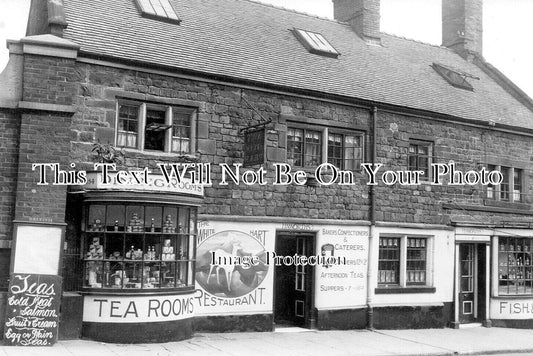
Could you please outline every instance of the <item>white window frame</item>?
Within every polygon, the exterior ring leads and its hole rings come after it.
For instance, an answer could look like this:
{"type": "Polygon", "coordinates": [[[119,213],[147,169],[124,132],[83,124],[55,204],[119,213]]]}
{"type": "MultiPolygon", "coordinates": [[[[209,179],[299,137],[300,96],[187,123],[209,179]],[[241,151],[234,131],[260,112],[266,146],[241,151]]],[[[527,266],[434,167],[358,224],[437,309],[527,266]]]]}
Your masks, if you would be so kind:
{"type": "MultiPolygon", "coordinates": [[[[434,162],[434,157],[435,145],[433,141],[427,141],[413,138],[408,141],[409,146],[407,150],[407,166],[406,164],[407,169],[410,169],[409,164],[409,160],[410,156],[409,149],[411,145],[424,146],[428,147],[428,172],[427,176],[422,174],[420,177],[420,182],[428,182],[432,181],[432,171],[431,167],[434,162]]],[[[418,158],[418,152],[417,154],[417,160],[418,158]]],[[[419,170],[418,166],[416,170],[419,170]]]]}
{"type": "Polygon", "coordinates": [[[508,192],[509,200],[501,200],[501,185],[496,185],[492,187],[492,197],[489,197],[488,185],[485,189],[486,193],[486,199],[493,201],[500,201],[510,203],[523,203],[522,195],[524,195],[525,184],[524,169],[503,165],[487,164],[487,168],[489,165],[494,167],[494,169],[501,172],[502,167],[507,168],[509,176],[507,178],[509,183],[508,186],[508,192]],[[514,190],[514,179],[516,170],[521,173],[521,191],[517,199],[514,190]]]}
{"type": "MultiPolygon", "coordinates": [[[[305,131],[314,131],[321,132],[321,163],[328,163],[328,143],[329,133],[336,134],[349,135],[360,137],[361,147],[361,159],[355,171],[359,171],[360,165],[364,161],[365,153],[365,132],[356,130],[352,130],[344,128],[324,127],[310,125],[292,124],[292,123],[287,125],[287,134],[289,129],[296,129],[304,131],[304,141],[305,139],[305,131]]],[[[286,136],[286,152],[288,153],[289,148],[288,133],[286,136]]],[[[317,167],[312,167],[305,165],[294,167],[309,168],[315,168],[317,167]]],[[[303,154],[303,160],[305,163],[305,151],[303,154]]],[[[344,149],[343,151],[343,162],[344,160],[344,149]]],[[[336,168],[343,169],[342,167],[338,167],[336,168]]],[[[305,142],[304,144],[304,150],[305,148],[305,142]]]]}
{"type": "Polygon", "coordinates": [[[196,150],[196,134],[197,108],[176,106],[154,103],[139,102],[132,100],[119,100],[116,104],[115,126],[114,143],[115,147],[122,147],[127,150],[134,150],[151,153],[184,154],[195,154],[196,150]],[[165,130],[164,147],[164,151],[145,149],[146,117],[147,109],[157,110],[165,112],[165,125],[170,125],[169,129],[165,130]],[[137,142],[136,148],[122,146],[118,146],[118,140],[119,110],[121,105],[129,105],[138,107],[137,142]],[[184,111],[190,113],[190,136],[189,151],[177,152],[172,151],[173,129],[173,115],[174,111],[184,111]]]}
{"type": "Polygon", "coordinates": [[[399,279],[399,284],[385,284],[381,283],[376,279],[377,288],[389,288],[391,287],[406,288],[432,287],[434,283],[434,267],[433,269],[434,261],[433,255],[434,247],[434,236],[428,235],[402,234],[380,234],[377,243],[377,251],[378,255],[376,259],[378,265],[376,269],[378,277],[379,273],[379,238],[400,238],[400,256],[399,279]],[[425,284],[407,284],[407,238],[411,238],[426,239],[426,280],[425,284]]]}

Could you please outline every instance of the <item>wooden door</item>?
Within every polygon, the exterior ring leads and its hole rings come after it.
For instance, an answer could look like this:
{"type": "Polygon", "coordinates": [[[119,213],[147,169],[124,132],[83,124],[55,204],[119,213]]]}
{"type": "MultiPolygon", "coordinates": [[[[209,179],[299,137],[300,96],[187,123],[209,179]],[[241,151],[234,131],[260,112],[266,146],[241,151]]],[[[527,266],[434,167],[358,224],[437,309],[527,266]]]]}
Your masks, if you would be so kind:
{"type": "Polygon", "coordinates": [[[458,270],[459,276],[459,323],[467,323],[474,322],[477,316],[477,302],[476,298],[477,288],[476,278],[477,262],[476,249],[474,244],[460,244],[459,249],[459,266],[458,270]]]}
{"type": "MultiPolygon", "coordinates": [[[[275,266],[275,296],[274,317],[277,325],[289,325],[305,327],[309,327],[309,321],[312,308],[313,276],[313,270],[311,266],[291,265],[286,265],[275,266]]],[[[314,236],[310,235],[279,235],[276,240],[276,254],[279,256],[311,256],[314,246],[314,236]]]]}

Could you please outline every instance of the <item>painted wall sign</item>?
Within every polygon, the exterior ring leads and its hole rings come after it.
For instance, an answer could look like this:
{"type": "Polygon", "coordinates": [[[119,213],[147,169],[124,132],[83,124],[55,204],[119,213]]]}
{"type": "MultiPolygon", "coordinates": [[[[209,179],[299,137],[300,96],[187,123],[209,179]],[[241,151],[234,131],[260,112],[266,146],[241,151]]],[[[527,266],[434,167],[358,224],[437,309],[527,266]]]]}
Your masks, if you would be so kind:
{"type": "Polygon", "coordinates": [[[10,281],[6,311],[6,318],[4,332],[4,341],[6,345],[23,346],[51,346],[56,342],[58,329],[62,279],[58,276],[52,275],[20,274],[13,274],[10,281]]]}
{"type": "Polygon", "coordinates": [[[344,258],[345,264],[316,266],[316,300],[315,304],[318,309],[327,309],[344,308],[360,306],[366,303],[368,251],[368,232],[366,228],[326,226],[321,228],[318,233],[317,247],[321,255],[344,258]]]}
{"type": "Polygon", "coordinates": [[[196,298],[199,307],[198,314],[203,315],[240,314],[265,313],[272,311],[272,298],[273,290],[270,266],[266,265],[266,253],[273,250],[273,243],[274,235],[271,229],[264,229],[252,224],[241,224],[218,222],[205,222],[199,222],[199,233],[196,266],[196,283],[197,287],[196,298]]]}
{"type": "Polygon", "coordinates": [[[491,299],[490,304],[490,319],[533,319],[533,298],[531,299],[515,299],[517,300],[509,299],[491,299]]]}
{"type": "Polygon", "coordinates": [[[140,323],[172,321],[186,319],[194,316],[195,309],[193,297],[190,293],[189,295],[142,296],[122,296],[88,295],[84,297],[84,302],[83,321],[88,322],[111,323],[140,323]]]}
{"type": "Polygon", "coordinates": [[[244,134],[244,155],[243,166],[250,166],[258,164],[263,164],[265,161],[265,127],[253,130],[247,130],[244,134]]]}
{"type": "Polygon", "coordinates": [[[170,183],[165,182],[163,175],[151,173],[148,176],[148,184],[139,184],[133,181],[129,184],[119,184],[114,180],[105,184],[102,183],[102,172],[87,172],[87,183],[84,185],[76,186],[76,189],[102,189],[125,190],[136,190],[145,191],[175,193],[192,195],[202,197],[204,193],[203,185],[199,184],[194,184],[187,180],[178,183],[175,178],[172,178],[170,183]]]}

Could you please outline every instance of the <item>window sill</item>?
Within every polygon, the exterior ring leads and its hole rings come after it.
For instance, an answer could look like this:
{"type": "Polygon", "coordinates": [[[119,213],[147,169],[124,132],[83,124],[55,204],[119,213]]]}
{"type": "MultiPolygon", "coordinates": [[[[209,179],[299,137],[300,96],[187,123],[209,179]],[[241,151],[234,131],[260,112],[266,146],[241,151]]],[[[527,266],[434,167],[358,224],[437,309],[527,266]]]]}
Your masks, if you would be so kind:
{"type": "Polygon", "coordinates": [[[529,299],[529,300],[533,299],[533,294],[518,294],[516,295],[503,295],[491,296],[491,298],[498,299],[529,299]]]}
{"type": "MultiPolygon", "coordinates": [[[[130,148],[117,147],[115,147],[119,150],[124,150],[124,152],[131,153],[133,158],[139,158],[137,157],[159,159],[163,157],[166,158],[184,158],[185,163],[192,163],[199,162],[199,156],[195,154],[189,153],[184,153],[168,152],[153,150],[141,150],[130,148]]],[[[129,155],[127,158],[131,158],[129,155]]]]}
{"type": "Polygon", "coordinates": [[[387,287],[379,287],[375,288],[375,294],[413,294],[432,293],[436,293],[436,288],[427,286],[410,286],[406,287],[394,286],[387,287]]]}
{"type": "MultiPolygon", "coordinates": [[[[512,213],[524,215],[533,215],[530,204],[518,203],[506,203],[511,204],[513,208],[506,207],[502,207],[483,205],[477,205],[455,204],[443,204],[441,208],[451,210],[462,209],[472,211],[478,211],[500,213],[512,213]]],[[[485,204],[487,202],[485,199],[485,204]]]]}
{"type": "Polygon", "coordinates": [[[501,201],[489,199],[485,199],[484,202],[485,206],[504,208],[509,209],[530,210],[531,208],[530,204],[528,204],[521,202],[515,202],[501,201]]]}

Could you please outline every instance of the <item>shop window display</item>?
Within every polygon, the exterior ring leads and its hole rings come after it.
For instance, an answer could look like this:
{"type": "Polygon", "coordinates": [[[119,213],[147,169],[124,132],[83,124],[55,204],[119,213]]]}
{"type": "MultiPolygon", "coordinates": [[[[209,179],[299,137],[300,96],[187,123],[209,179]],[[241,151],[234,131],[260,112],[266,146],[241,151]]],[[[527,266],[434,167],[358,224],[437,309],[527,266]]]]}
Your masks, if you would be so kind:
{"type": "Polygon", "coordinates": [[[519,238],[499,237],[498,268],[498,289],[499,295],[520,295],[525,294],[529,295],[533,294],[533,263],[532,259],[533,239],[527,238],[519,238]]]}
{"type": "Polygon", "coordinates": [[[87,207],[82,231],[84,251],[84,275],[83,288],[134,290],[185,288],[194,287],[194,265],[196,229],[196,209],[191,207],[129,204],[92,204],[87,207]]]}

